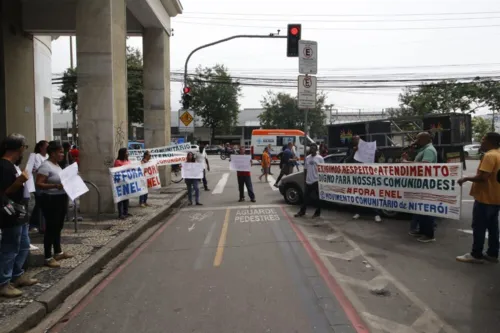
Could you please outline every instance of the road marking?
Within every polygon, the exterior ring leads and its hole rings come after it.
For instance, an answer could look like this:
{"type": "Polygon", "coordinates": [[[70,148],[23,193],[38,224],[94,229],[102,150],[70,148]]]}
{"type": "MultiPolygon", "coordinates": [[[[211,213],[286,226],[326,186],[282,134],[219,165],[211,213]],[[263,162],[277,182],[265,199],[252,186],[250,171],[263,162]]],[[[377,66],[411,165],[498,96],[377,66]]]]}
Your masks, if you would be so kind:
{"type": "MultiPolygon", "coordinates": [[[[473,235],[473,230],[469,229],[458,229],[458,231],[468,234],[473,235]]],[[[488,233],[486,230],[485,238],[488,239],[488,233]]],[[[500,241],[500,238],[499,239],[500,241]]]]}
{"type": "Polygon", "coordinates": [[[219,181],[212,192],[212,194],[219,194],[223,193],[224,187],[226,186],[230,173],[224,173],[219,181]]]}
{"type": "Polygon", "coordinates": [[[350,261],[359,256],[360,254],[359,250],[355,249],[342,253],[338,253],[330,251],[321,250],[317,253],[320,255],[334,258],[343,260],[350,261]]]}
{"type": "Polygon", "coordinates": [[[228,226],[229,219],[230,213],[230,208],[226,208],[226,213],[223,226],[222,228],[216,253],[214,260],[213,266],[216,267],[220,266],[222,262],[223,257],[224,249],[226,242],[228,226]]]}
{"type": "Polygon", "coordinates": [[[184,212],[189,211],[187,212],[196,211],[212,211],[224,210],[228,209],[228,207],[231,209],[246,209],[267,208],[279,208],[283,205],[275,204],[270,204],[268,205],[239,205],[235,206],[217,207],[190,207],[182,208],[180,211],[184,212]]]}
{"type": "Polygon", "coordinates": [[[213,212],[209,211],[210,212],[202,213],[194,213],[189,215],[189,220],[193,222],[196,221],[200,222],[207,218],[212,216],[213,214],[213,212]]]}
{"type": "Polygon", "coordinates": [[[277,182],[276,181],[271,175],[268,175],[268,183],[273,191],[279,191],[279,188],[277,188],[273,185],[277,182]]]}
{"type": "Polygon", "coordinates": [[[192,226],[189,227],[188,230],[190,233],[193,229],[194,231],[195,225],[195,223],[193,223],[192,226]]]}
{"type": "MultiPolygon", "coordinates": [[[[341,236],[336,233],[334,233],[325,235],[321,235],[313,233],[306,233],[307,236],[313,238],[327,241],[331,242],[341,236]]],[[[309,225],[307,224],[302,224],[305,225],[309,225]]]]}
{"type": "Polygon", "coordinates": [[[208,249],[206,248],[210,243],[214,230],[215,230],[216,222],[212,222],[212,224],[208,232],[204,241],[204,247],[201,248],[197,258],[194,264],[194,269],[199,271],[202,267],[202,263],[204,251],[208,249]]]}

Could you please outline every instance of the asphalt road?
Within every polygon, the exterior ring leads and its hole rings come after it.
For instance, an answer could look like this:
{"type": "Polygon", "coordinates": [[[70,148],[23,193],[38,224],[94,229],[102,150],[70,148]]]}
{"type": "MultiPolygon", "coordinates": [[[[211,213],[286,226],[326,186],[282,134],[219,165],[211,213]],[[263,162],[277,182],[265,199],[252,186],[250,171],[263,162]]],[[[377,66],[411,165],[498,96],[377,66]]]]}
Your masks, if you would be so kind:
{"type": "MultiPolygon", "coordinates": [[[[455,262],[455,257],[470,250],[472,238],[470,231],[472,200],[468,195],[469,185],[465,186],[463,192],[462,217],[459,221],[439,220],[435,243],[423,244],[407,235],[409,222],[403,219],[384,219],[382,223],[375,223],[369,215],[355,221],[351,216],[360,209],[333,207],[323,212],[323,217],[318,221],[311,220],[312,209],[305,218],[292,218],[298,208],[287,206],[278,191],[269,184],[256,180],[260,168],[255,165],[253,177],[257,203],[238,203],[236,176],[228,171],[228,162],[210,156],[212,170],[208,175],[210,192],[202,192],[201,201],[204,207],[186,207],[163,225],[147,244],[97,288],[70,316],[69,320],[49,332],[208,332],[296,332],[495,333],[500,325],[500,265],[472,265],[455,262]]],[[[472,161],[465,174],[473,174],[478,162],[472,161]]]]}

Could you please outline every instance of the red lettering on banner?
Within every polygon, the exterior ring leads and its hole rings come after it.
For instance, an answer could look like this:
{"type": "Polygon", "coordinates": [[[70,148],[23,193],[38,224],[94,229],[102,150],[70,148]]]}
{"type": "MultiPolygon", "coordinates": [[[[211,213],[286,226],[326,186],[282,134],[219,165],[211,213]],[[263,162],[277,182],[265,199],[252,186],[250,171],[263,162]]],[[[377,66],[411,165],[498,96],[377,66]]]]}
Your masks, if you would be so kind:
{"type": "Polygon", "coordinates": [[[158,177],[151,177],[153,178],[148,178],[147,180],[148,188],[152,188],[160,185],[160,181],[159,181],[158,177]]]}
{"type": "Polygon", "coordinates": [[[403,197],[398,190],[379,190],[379,197],[384,198],[384,197],[389,198],[398,199],[402,199],[403,197]]]}
{"type": "Polygon", "coordinates": [[[444,177],[448,177],[450,174],[450,172],[448,166],[442,166],[441,169],[441,173],[444,177]]]}
{"type": "Polygon", "coordinates": [[[156,166],[151,166],[144,169],[145,176],[146,175],[151,176],[157,173],[158,173],[156,166]]]}
{"type": "Polygon", "coordinates": [[[348,194],[355,194],[367,196],[376,196],[375,190],[373,189],[356,188],[350,189],[352,188],[348,188],[348,194]]]}

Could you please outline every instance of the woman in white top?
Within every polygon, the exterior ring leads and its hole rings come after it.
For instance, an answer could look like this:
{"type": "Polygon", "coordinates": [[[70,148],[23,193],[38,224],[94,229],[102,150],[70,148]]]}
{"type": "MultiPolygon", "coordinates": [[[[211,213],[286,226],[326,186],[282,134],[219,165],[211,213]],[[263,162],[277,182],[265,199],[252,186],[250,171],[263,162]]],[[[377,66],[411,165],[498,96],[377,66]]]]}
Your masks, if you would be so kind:
{"type": "MultiPolygon", "coordinates": [[[[35,195],[35,205],[31,214],[29,226],[30,232],[34,233],[39,232],[43,233],[45,224],[43,216],[40,209],[40,192],[36,190],[35,195]]],[[[40,140],[35,146],[34,153],[36,154],[35,159],[33,171],[33,176],[35,180],[37,171],[44,161],[48,159],[47,148],[49,143],[45,140],[40,140]]]]}

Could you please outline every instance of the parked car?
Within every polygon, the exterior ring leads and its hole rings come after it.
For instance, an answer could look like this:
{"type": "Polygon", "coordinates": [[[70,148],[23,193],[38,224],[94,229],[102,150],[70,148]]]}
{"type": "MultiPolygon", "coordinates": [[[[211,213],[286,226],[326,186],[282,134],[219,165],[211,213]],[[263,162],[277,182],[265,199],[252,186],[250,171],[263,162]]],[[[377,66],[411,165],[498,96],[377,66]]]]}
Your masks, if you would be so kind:
{"type": "Polygon", "coordinates": [[[220,154],[220,152],[224,149],[220,146],[213,145],[211,146],[207,146],[206,145],[205,150],[208,155],[213,155],[220,154]]]}
{"type": "Polygon", "coordinates": [[[480,150],[480,144],[470,144],[472,145],[468,145],[464,146],[464,152],[466,157],[471,156],[478,156],[480,153],[479,148],[480,150]]]}
{"type": "MultiPolygon", "coordinates": [[[[282,195],[287,203],[293,205],[297,205],[301,204],[303,200],[304,186],[304,175],[302,171],[283,177],[279,186],[279,190],[282,195]]],[[[342,152],[344,153],[339,153],[327,155],[324,159],[325,163],[331,164],[338,163],[343,163],[347,156],[347,152],[342,152]]],[[[387,210],[381,210],[382,215],[389,217],[394,217],[398,215],[398,212],[391,211],[387,210]]]]}

